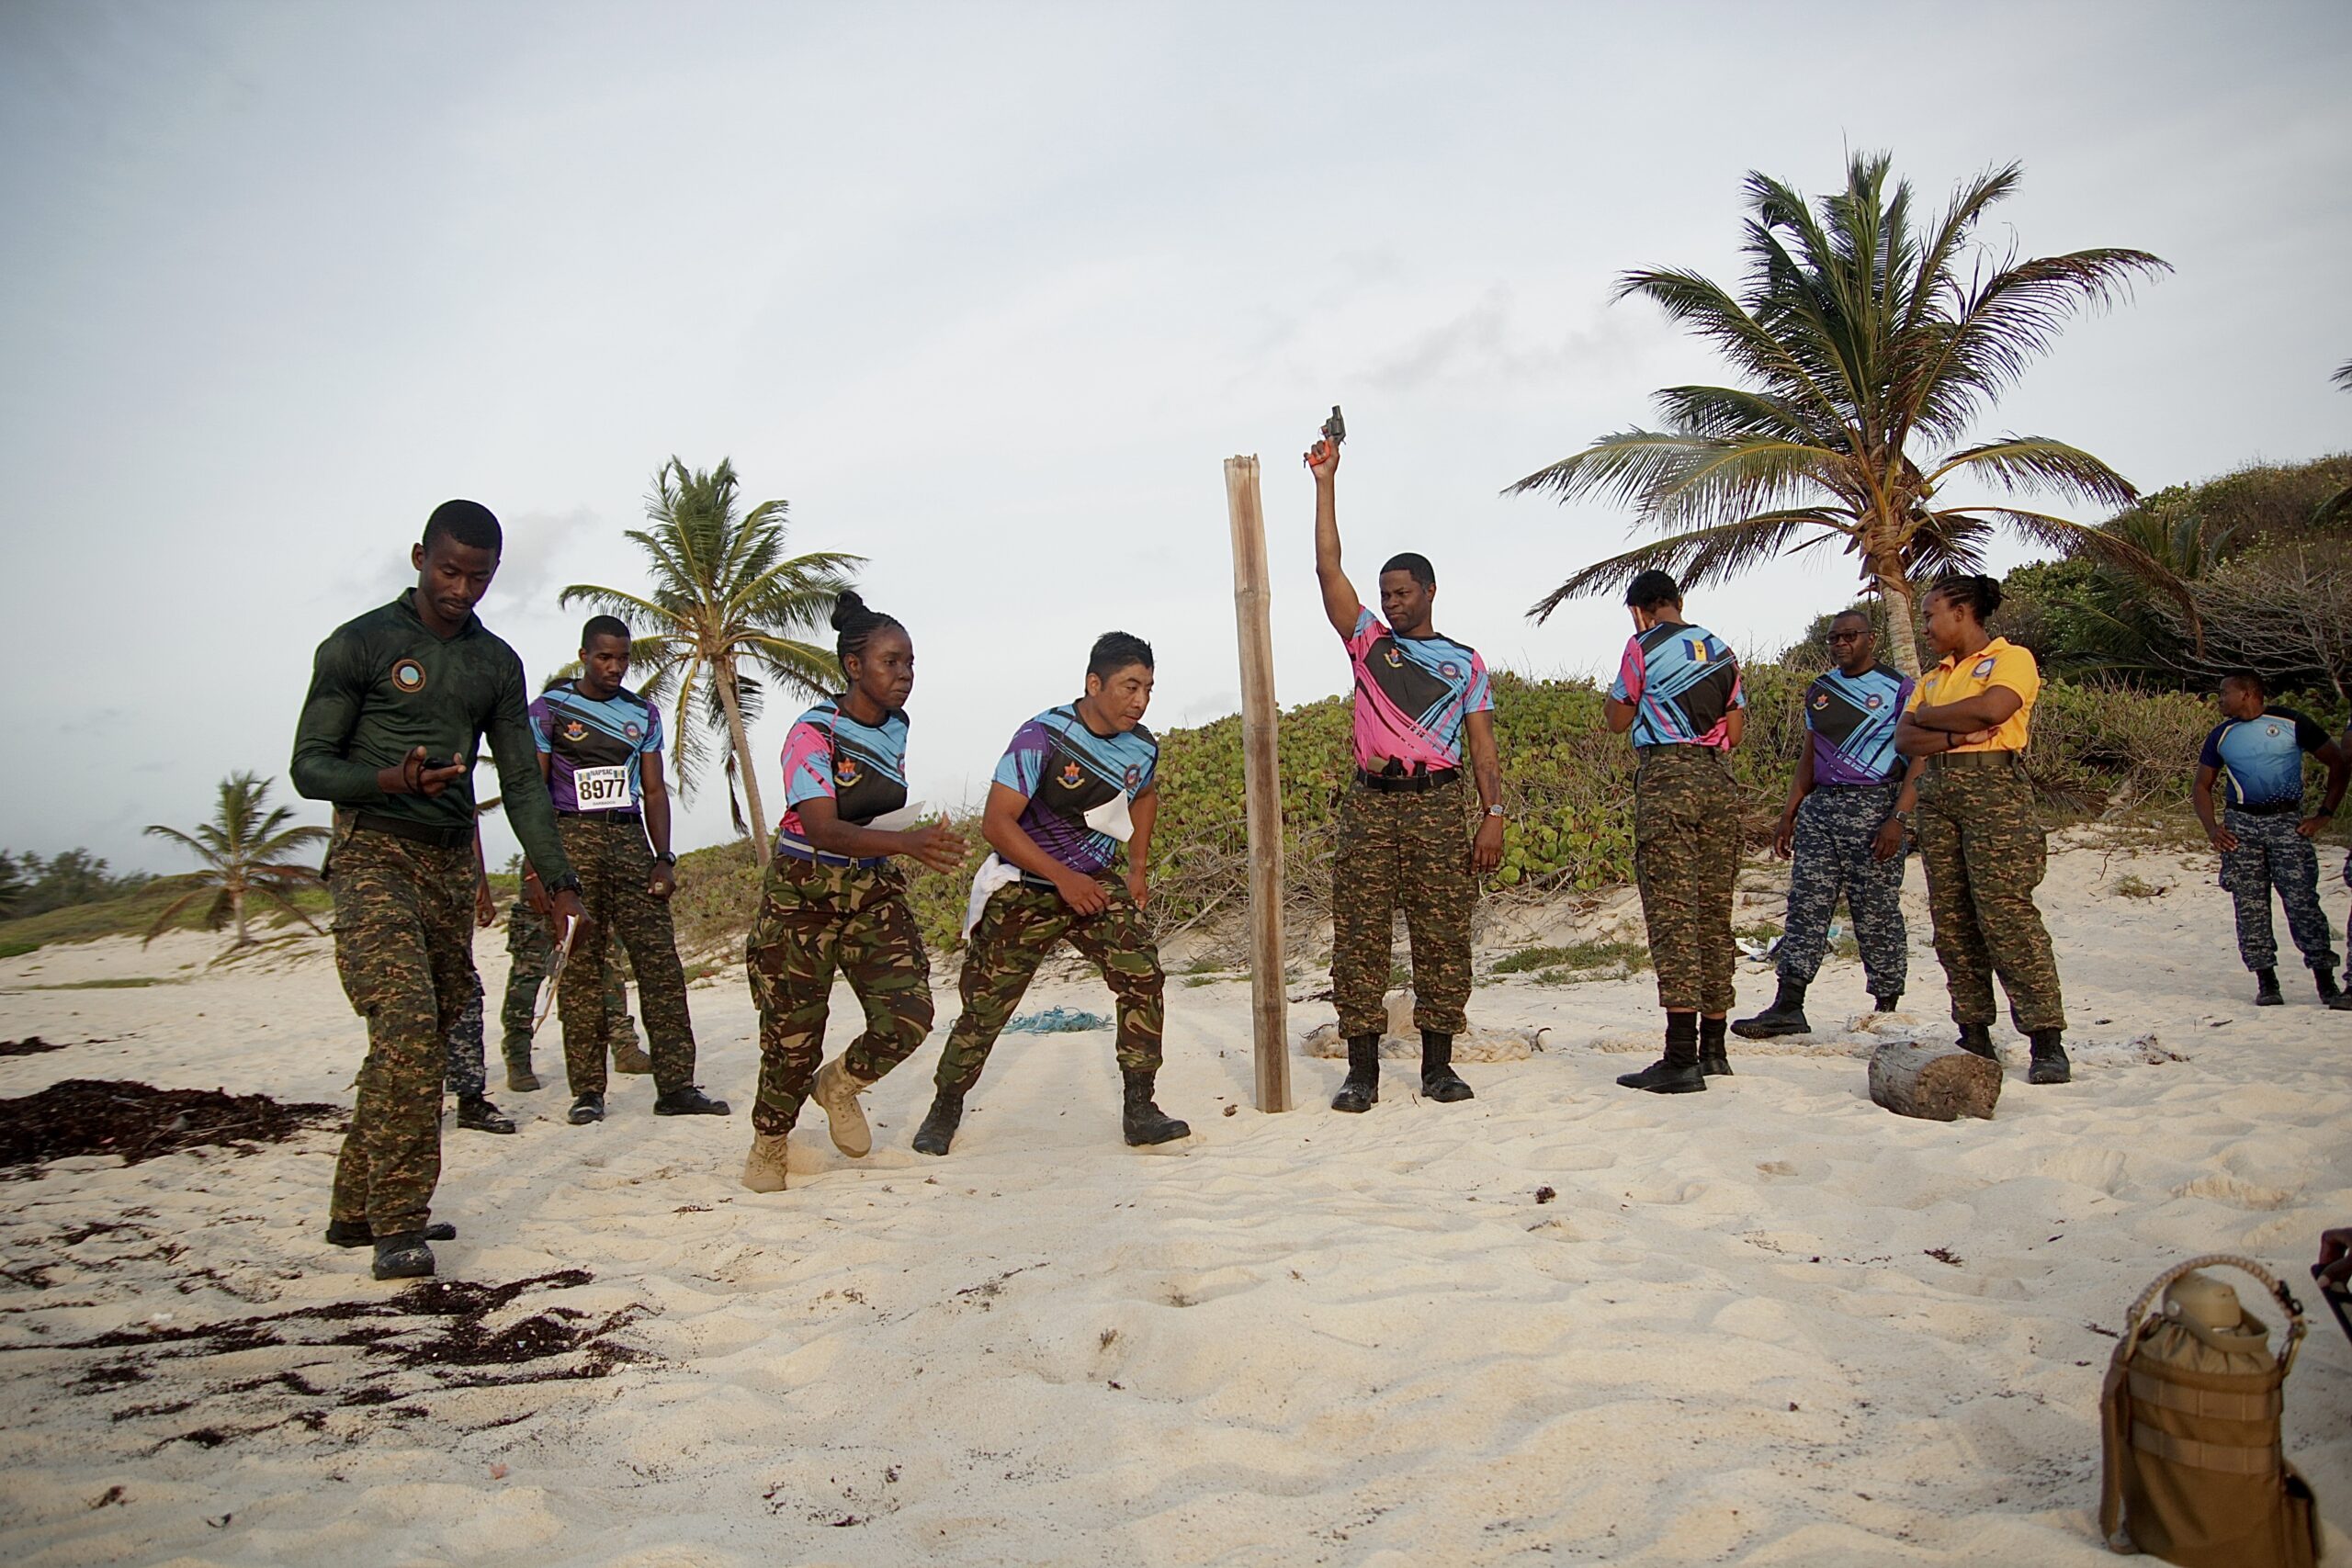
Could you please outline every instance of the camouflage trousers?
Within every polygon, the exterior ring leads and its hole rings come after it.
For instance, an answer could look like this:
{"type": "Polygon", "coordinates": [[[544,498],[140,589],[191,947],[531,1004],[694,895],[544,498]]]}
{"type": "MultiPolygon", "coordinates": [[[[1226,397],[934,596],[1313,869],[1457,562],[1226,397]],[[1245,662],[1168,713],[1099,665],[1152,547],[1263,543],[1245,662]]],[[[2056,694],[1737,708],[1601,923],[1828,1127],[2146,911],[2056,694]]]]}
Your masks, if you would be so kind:
{"type": "MultiPolygon", "coordinates": [[[[509,908],[508,946],[511,960],[502,1014],[504,1055],[510,1062],[529,1063],[534,1010],[541,985],[553,963],[554,942],[550,922],[532,909],[526,900],[518,898],[509,908]]],[[[623,950],[616,937],[608,939],[602,998],[607,1027],[607,1045],[613,1048],[638,1043],[637,1029],[628,1010],[628,975],[623,950]]]]}
{"type": "Polygon", "coordinates": [[[475,866],[471,845],[442,849],[372,830],[356,830],[335,842],[329,861],[338,975],[355,1010],[367,1020],[369,1049],[358,1074],[354,1115],[337,1162],[330,1213],[338,1221],[368,1223],[379,1236],[419,1231],[427,1222],[441,1164],[440,1126],[447,1038],[469,1004],[480,1006],[481,990],[472,953],[475,866]]]}
{"type": "Polygon", "coordinates": [[[1410,952],[1416,1028],[1454,1035],[1466,1032],[1464,1010],[1472,989],[1471,926],[1478,889],[1474,873],[1467,792],[1460,779],[1420,792],[1374,790],[1358,781],[1342,795],[1332,876],[1333,941],[1332,989],[1343,1037],[1385,1032],[1387,1023],[1385,996],[1391,973],[1394,916],[1402,906],[1410,952]]]}
{"type": "Polygon", "coordinates": [[[968,940],[958,985],[963,1011],[952,1029],[934,1076],[938,1089],[962,1094],[977,1085],[996,1039],[1011,1018],[1039,964],[1063,939],[1096,966],[1114,996],[1116,1022],[1116,1059],[1121,1070],[1155,1074],[1161,1065],[1165,980],[1148,923],[1121,878],[1108,874],[1099,880],[1109,905],[1099,914],[1080,918],[1054,890],[1019,882],[998,890],[991,896],[968,940]]]}
{"type": "Polygon", "coordinates": [[[689,1086],[695,1066],[695,1047],[670,908],[648,890],[654,862],[641,823],[602,817],[562,816],[558,818],[559,834],[577,875],[589,924],[577,939],[557,984],[569,1089],[575,1096],[606,1091],[606,1048],[612,1026],[606,1005],[613,980],[612,946],[623,947],[639,987],[639,1002],[658,1094],[689,1086]]]}
{"type": "Polygon", "coordinates": [[[1996,974],[2007,994],[2013,1021],[2020,1032],[2065,1027],[2061,988],[2050,939],[2032,897],[2046,870],[2046,836],[2036,813],[2030,782],[2017,753],[1962,753],[1989,759],[1983,764],[1931,760],[1919,783],[1915,831],[1927,877],[1936,950],[1946,974],[1954,1022],[1989,1025],[1997,1015],[1993,983],[1996,974]]]}
{"type": "Polygon", "coordinates": [[[1711,1016],[1728,1012],[1736,999],[1731,911],[1743,843],[1737,793],[1724,756],[1713,748],[1684,744],[1644,748],[1635,785],[1635,871],[1661,1007],[1672,1011],[1695,1010],[1711,1016]]]}
{"type": "Polygon", "coordinates": [[[1794,828],[1791,883],[1783,934],[1776,950],[1779,978],[1809,986],[1824,959],[1828,926],[1842,892],[1849,909],[1870,993],[1878,998],[1901,995],[1907,980],[1906,927],[1900,902],[1907,855],[1879,862],[1871,852],[1877,834],[1901,792],[1899,782],[1871,787],[1816,786],[1800,803],[1794,828]]]}
{"type": "Polygon", "coordinates": [[[2333,974],[2336,961],[2330,921],[2323,910],[2318,895],[2319,868],[2315,845],[2297,830],[2301,814],[2256,815],[2228,809],[2223,816],[2224,826],[2239,839],[2241,848],[2222,854],[2221,883],[2233,896],[2238,949],[2248,970],[2275,968],[2278,955],[2271,908],[2274,886],[2286,911],[2290,936],[2311,969],[2333,974]]]}
{"type": "Polygon", "coordinates": [[[747,948],[748,978],[759,1011],[761,1067],[752,1124],[760,1134],[784,1134],[794,1126],[819,1067],[835,975],[845,978],[864,1009],[865,1028],[843,1053],[846,1071],[861,1082],[876,1081],[910,1055],[928,1035],[934,1015],[927,957],[900,871],[890,865],[867,869],[823,866],[780,853],[770,861],[747,948]]]}

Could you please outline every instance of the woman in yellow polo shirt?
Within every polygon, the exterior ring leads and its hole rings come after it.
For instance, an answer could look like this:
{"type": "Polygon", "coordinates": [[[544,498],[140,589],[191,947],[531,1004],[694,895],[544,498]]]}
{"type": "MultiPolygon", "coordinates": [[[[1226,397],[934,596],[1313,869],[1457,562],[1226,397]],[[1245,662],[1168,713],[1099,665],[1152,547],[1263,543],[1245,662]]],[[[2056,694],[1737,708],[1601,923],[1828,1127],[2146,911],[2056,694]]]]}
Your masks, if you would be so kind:
{"type": "Polygon", "coordinates": [[[1989,634],[1984,626],[2002,598],[1996,580],[1982,575],[1953,575],[1937,581],[1923,606],[1928,638],[1942,660],[1917,682],[1895,740],[1918,777],[1915,833],[1928,880],[1936,950],[1945,971],[1962,1048],[1998,1060],[1988,1032],[1996,1014],[1995,975],[2008,996],[2013,1021],[2031,1043],[2030,1083],[2064,1083],[2070,1079],[2060,983],[2046,929],[2032,897],[2047,866],[2045,839],[2021,759],[2041,681],[2031,652],[1989,634]]]}

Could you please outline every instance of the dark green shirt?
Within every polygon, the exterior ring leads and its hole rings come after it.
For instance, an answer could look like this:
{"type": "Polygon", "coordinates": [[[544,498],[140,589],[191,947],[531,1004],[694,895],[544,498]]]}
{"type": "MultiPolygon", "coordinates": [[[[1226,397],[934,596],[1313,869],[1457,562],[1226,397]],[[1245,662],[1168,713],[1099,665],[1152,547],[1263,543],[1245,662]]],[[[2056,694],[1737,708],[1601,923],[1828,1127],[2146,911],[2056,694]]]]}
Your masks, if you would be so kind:
{"type": "Polygon", "coordinates": [[[537,762],[536,742],[528,725],[525,671],[514,650],[471,615],[457,636],[444,640],[424,626],[408,593],[337,628],[316,650],[313,677],[298,725],[291,766],[292,783],[303,796],[438,829],[471,830],[477,812],[470,770],[436,796],[385,794],[377,785],[378,770],[397,765],[419,744],[431,761],[472,760],[485,734],[496,759],[506,814],[529,862],[551,886],[568,879],[571,869],[556,832],[552,804],[537,762]]]}

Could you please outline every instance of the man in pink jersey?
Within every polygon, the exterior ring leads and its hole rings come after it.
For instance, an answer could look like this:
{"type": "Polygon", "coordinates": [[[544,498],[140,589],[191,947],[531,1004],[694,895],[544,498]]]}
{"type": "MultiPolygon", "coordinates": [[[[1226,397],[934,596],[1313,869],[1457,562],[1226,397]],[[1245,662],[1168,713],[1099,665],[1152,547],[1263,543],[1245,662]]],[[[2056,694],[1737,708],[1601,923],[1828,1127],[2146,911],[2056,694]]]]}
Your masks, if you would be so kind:
{"type": "Polygon", "coordinates": [[[1476,651],[1433,630],[1434,571],[1425,556],[1407,552],[1389,558],[1379,576],[1381,615],[1366,608],[1342,570],[1334,496],[1339,445],[1326,438],[1306,456],[1315,479],[1317,570],[1327,615],[1346,645],[1353,668],[1354,780],[1343,797],[1333,874],[1333,991],[1350,1067],[1332,1108],[1360,1113],[1376,1103],[1395,911],[1404,909],[1410,945],[1416,1025],[1422,1037],[1422,1093],[1442,1103],[1469,1100],[1474,1092],[1451,1066],[1453,1036],[1463,1031],[1472,980],[1470,934],[1478,878],[1499,863],[1503,840],[1499,773],[1487,671],[1476,651]],[[1483,814],[1472,832],[1463,773],[1465,747],[1483,814]]]}

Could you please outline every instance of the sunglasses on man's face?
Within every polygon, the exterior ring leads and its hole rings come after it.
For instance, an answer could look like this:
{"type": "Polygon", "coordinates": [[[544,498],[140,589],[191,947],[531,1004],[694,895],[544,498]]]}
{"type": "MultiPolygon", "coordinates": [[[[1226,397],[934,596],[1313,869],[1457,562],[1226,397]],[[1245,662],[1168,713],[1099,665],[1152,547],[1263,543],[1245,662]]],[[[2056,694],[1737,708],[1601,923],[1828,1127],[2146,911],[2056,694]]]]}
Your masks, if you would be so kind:
{"type": "Polygon", "coordinates": [[[1865,639],[1872,634],[1865,631],[1860,632],[1831,633],[1826,639],[1827,643],[1833,646],[1840,644],[1858,642],[1865,639]]]}

